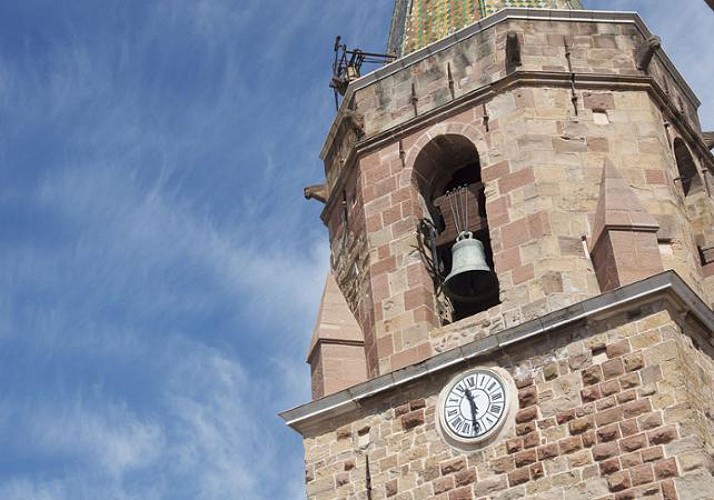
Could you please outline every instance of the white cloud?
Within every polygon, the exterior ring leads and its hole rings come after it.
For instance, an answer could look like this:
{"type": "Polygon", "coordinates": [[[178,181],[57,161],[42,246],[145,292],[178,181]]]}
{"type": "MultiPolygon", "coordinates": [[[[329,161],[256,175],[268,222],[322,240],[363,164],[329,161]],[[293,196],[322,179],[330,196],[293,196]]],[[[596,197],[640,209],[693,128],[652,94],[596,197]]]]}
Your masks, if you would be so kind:
{"type": "Polygon", "coordinates": [[[0,483],[0,498],[19,500],[59,500],[67,498],[66,491],[61,481],[49,481],[45,482],[39,481],[35,481],[25,478],[16,478],[0,483]]]}
{"type": "Polygon", "coordinates": [[[46,401],[37,403],[33,409],[35,413],[28,422],[29,437],[35,445],[49,455],[69,459],[79,459],[89,465],[100,468],[102,472],[113,478],[119,478],[129,470],[151,464],[158,457],[163,444],[163,433],[157,422],[141,419],[122,402],[114,402],[103,398],[87,402],[81,394],[61,403],[46,401]]]}

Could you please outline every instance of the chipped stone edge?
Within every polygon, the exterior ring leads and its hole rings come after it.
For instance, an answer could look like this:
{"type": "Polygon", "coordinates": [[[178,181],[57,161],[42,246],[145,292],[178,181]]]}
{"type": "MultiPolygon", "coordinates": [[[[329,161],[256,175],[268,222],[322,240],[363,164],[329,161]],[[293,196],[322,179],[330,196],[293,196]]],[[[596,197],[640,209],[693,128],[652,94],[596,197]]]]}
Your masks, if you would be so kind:
{"type": "Polygon", "coordinates": [[[360,408],[361,402],[382,393],[399,389],[426,377],[527,340],[587,319],[599,319],[616,314],[624,309],[653,301],[663,295],[672,300],[685,310],[695,316],[714,338],[714,312],[702,300],[675,272],[670,270],[583,301],[489,336],[436,355],[424,361],[381,376],[325,397],[279,413],[280,417],[292,428],[302,434],[308,432],[321,422],[360,408]]]}
{"type": "MultiPolygon", "coordinates": [[[[338,110],[337,116],[332,124],[319,156],[324,159],[341,122],[341,116],[348,106],[355,92],[428,58],[456,44],[498,24],[510,20],[528,20],[582,22],[609,22],[623,24],[634,24],[646,39],[654,36],[637,12],[542,9],[524,8],[506,8],[429,45],[369,73],[350,84],[338,110]]],[[[663,50],[658,50],[658,56],[666,69],[685,92],[697,109],[702,104],[692,89],[663,50]]]]}

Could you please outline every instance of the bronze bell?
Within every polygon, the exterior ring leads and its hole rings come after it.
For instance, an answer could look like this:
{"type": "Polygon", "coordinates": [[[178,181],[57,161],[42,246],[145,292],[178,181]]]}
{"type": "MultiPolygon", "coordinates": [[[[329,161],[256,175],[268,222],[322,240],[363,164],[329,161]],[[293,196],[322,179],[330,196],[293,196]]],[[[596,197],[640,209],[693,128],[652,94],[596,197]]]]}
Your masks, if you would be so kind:
{"type": "Polygon", "coordinates": [[[452,249],[452,268],[444,283],[444,292],[450,299],[460,302],[476,302],[495,291],[495,278],[486,261],[485,251],[482,242],[474,238],[472,233],[468,231],[463,231],[459,235],[452,249]]]}

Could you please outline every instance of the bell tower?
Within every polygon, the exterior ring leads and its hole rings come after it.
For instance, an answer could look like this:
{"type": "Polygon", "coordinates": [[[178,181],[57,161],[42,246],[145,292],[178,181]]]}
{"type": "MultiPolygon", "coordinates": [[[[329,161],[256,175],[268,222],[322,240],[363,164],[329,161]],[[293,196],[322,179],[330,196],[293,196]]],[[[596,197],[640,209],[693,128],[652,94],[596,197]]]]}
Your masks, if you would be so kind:
{"type": "Polygon", "coordinates": [[[636,14],[582,10],[579,2],[562,0],[396,0],[387,49],[398,59],[345,84],[343,99],[320,154],[325,166],[325,182],[306,188],[305,196],[325,204],[321,217],[329,232],[331,267],[308,356],[314,400],[280,415],[304,439],[308,498],[439,498],[444,500],[526,498],[714,498],[714,392],[714,159],[710,133],[702,130],[697,115],[699,100],[667,56],[660,41],[636,14]]]}

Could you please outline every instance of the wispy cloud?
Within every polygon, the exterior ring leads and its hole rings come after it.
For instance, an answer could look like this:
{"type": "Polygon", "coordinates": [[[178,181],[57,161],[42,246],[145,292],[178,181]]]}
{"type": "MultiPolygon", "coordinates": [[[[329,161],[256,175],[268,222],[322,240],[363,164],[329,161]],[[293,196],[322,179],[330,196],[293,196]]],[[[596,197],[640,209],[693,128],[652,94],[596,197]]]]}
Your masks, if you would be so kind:
{"type": "MultiPolygon", "coordinates": [[[[255,24],[259,3],[206,2],[157,2],[135,19],[120,3],[110,4],[115,24],[99,16],[94,32],[79,11],[64,12],[37,52],[35,40],[15,54],[1,51],[0,102],[7,104],[0,150],[1,159],[0,214],[6,224],[0,232],[0,308],[5,314],[0,337],[7,390],[0,402],[1,442],[9,465],[0,483],[0,498],[299,498],[302,494],[300,439],[282,426],[275,413],[308,398],[308,372],[302,361],[327,265],[325,237],[313,210],[304,211],[299,186],[311,181],[321,132],[305,130],[306,118],[270,107],[281,88],[259,93],[255,75],[273,71],[251,56],[259,51],[235,44],[235,30],[255,24]]],[[[281,41],[267,40],[266,50],[278,54],[298,36],[301,19],[281,41]]],[[[298,107],[324,109],[322,93],[310,87],[298,107]]],[[[310,116],[311,127],[321,118],[310,116]]]]}
{"type": "Polygon", "coordinates": [[[303,2],[289,8],[282,2],[220,0],[136,2],[57,1],[39,11],[32,2],[14,3],[0,22],[0,294],[0,361],[3,389],[0,399],[1,498],[55,499],[96,498],[300,498],[303,494],[300,437],[284,427],[275,414],[308,398],[309,376],[304,359],[328,262],[326,234],[318,219],[320,205],[302,200],[301,187],[323,176],[317,155],[334,112],[328,83],[334,36],[341,33],[351,46],[381,51],[390,13],[389,2],[303,2]]]}

